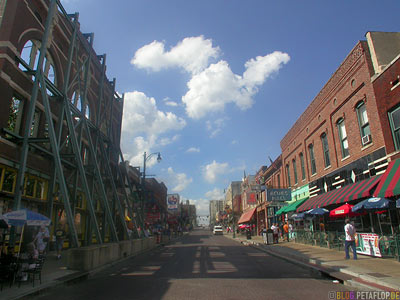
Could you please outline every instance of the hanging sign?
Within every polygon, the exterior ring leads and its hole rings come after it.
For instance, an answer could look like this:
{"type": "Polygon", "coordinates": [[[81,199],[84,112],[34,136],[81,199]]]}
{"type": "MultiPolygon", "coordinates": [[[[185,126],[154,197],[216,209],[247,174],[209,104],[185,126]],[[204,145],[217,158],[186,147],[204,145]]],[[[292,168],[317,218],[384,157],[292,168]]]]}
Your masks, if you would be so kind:
{"type": "Polygon", "coordinates": [[[357,253],[373,256],[378,257],[382,257],[379,247],[379,235],[372,233],[357,233],[356,240],[356,245],[357,253]]]}
{"type": "Polygon", "coordinates": [[[271,202],[274,201],[290,201],[291,199],[291,190],[289,189],[267,189],[267,201],[271,202]]]}

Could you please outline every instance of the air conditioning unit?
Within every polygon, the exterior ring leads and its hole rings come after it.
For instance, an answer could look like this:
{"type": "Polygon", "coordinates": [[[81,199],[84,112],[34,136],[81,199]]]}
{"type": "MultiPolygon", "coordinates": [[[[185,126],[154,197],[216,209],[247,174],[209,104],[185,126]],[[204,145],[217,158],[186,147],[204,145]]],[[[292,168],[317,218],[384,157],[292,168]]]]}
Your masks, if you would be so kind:
{"type": "Polygon", "coordinates": [[[366,135],[362,137],[362,144],[365,145],[370,143],[371,141],[371,135],[366,135]]]}

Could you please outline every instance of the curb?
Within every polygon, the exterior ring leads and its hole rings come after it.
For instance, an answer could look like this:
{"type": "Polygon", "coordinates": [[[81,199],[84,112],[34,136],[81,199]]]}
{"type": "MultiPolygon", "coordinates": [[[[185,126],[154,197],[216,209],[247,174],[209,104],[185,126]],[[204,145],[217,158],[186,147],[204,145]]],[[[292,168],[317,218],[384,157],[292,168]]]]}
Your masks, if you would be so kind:
{"type": "MultiPolygon", "coordinates": [[[[318,272],[323,275],[329,277],[333,278],[344,284],[349,286],[373,290],[385,291],[386,292],[399,291],[399,288],[394,286],[389,283],[379,281],[377,278],[373,278],[367,275],[357,273],[350,270],[345,269],[331,266],[327,267],[323,266],[321,261],[313,259],[308,259],[302,258],[292,255],[288,256],[284,256],[274,251],[265,248],[265,246],[257,242],[251,241],[253,242],[248,242],[248,246],[252,247],[276,257],[300,266],[308,268],[318,272]]],[[[245,244],[242,240],[238,239],[234,239],[230,237],[232,240],[245,244]]]]}

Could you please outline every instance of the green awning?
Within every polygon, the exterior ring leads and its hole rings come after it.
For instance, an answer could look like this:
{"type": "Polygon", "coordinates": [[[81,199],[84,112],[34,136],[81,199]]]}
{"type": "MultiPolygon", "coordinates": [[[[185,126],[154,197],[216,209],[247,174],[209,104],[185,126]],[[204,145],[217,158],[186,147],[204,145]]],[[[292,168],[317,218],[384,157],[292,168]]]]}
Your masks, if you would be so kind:
{"type": "Polygon", "coordinates": [[[308,196],[307,198],[300,200],[297,201],[290,204],[290,205],[284,208],[287,208],[283,211],[286,213],[294,211],[307,200],[309,199],[308,196]]]}
{"type": "Polygon", "coordinates": [[[284,208],[285,210],[289,205],[285,206],[284,206],[279,209],[275,214],[275,215],[279,215],[283,213],[284,212],[284,208]]]}

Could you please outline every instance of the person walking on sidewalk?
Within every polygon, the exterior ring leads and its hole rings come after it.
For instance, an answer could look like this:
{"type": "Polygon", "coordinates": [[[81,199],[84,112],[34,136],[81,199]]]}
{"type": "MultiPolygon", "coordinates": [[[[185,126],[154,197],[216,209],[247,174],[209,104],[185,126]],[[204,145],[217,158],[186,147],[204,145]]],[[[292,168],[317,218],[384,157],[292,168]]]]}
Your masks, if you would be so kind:
{"type": "Polygon", "coordinates": [[[56,239],[56,245],[57,255],[57,259],[61,259],[61,253],[63,246],[65,236],[65,232],[62,224],[58,224],[57,229],[55,233],[56,239]]]}
{"type": "Polygon", "coordinates": [[[283,240],[286,236],[286,239],[289,243],[289,226],[287,222],[283,225],[283,229],[284,235],[283,240]]]}
{"type": "Polygon", "coordinates": [[[349,249],[350,245],[352,247],[353,255],[353,259],[355,260],[357,259],[356,246],[355,242],[356,230],[354,226],[354,225],[351,224],[349,219],[346,219],[345,221],[345,225],[346,224],[344,228],[345,234],[345,259],[349,259],[350,258],[349,253],[349,249]]]}

